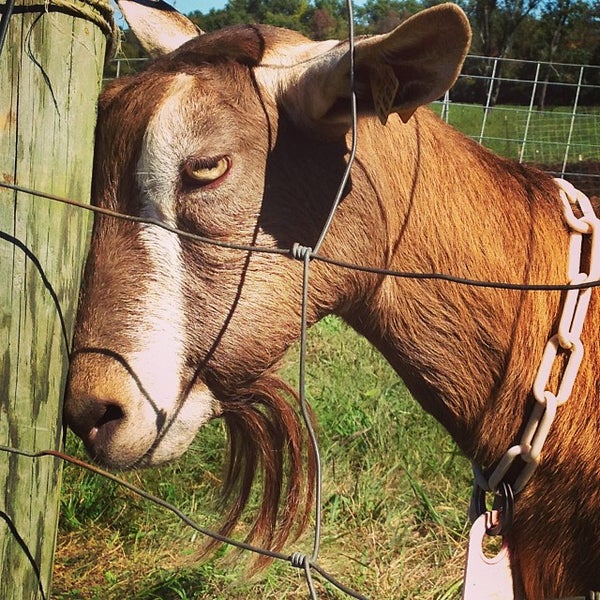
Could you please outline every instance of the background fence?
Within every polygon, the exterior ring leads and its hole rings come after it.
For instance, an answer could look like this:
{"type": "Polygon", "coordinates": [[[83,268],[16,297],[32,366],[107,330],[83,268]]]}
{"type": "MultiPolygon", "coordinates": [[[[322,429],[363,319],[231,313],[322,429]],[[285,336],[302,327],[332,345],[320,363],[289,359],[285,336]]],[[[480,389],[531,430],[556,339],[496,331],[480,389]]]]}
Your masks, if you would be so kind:
{"type": "Polygon", "coordinates": [[[565,176],[589,195],[600,195],[600,66],[549,63],[469,56],[457,83],[436,106],[442,118],[482,144],[509,158],[535,165],[556,175],[565,176]]]}
{"type": "MultiPolygon", "coordinates": [[[[434,107],[445,120],[480,143],[508,158],[535,165],[558,176],[564,176],[589,195],[600,195],[600,66],[540,62],[472,56],[468,56],[458,81],[440,102],[434,103],[434,107]]],[[[138,71],[143,67],[145,59],[118,58],[106,69],[111,78],[138,71]]]]}

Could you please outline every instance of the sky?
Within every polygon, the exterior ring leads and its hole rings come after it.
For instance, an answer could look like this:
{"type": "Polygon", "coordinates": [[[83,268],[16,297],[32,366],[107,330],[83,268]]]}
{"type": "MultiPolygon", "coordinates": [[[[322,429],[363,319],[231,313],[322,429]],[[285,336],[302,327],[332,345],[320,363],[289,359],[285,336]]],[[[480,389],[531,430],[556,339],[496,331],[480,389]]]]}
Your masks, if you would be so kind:
{"type": "MultiPolygon", "coordinates": [[[[180,12],[184,14],[188,14],[194,11],[198,10],[204,13],[208,13],[212,8],[221,9],[227,4],[227,0],[165,0],[174,6],[180,12]]],[[[355,4],[361,4],[360,0],[357,3],[355,0],[355,4]]]]}
{"type": "MultiPolygon", "coordinates": [[[[184,14],[188,14],[194,11],[198,10],[204,13],[208,13],[212,9],[222,9],[227,4],[227,0],[165,0],[170,4],[174,6],[178,11],[184,14]]],[[[361,4],[360,0],[355,0],[355,4],[361,4]]]]}
{"type": "Polygon", "coordinates": [[[223,8],[228,1],[226,0],[166,0],[171,4],[180,12],[184,14],[188,14],[194,11],[198,10],[204,13],[209,12],[211,8],[219,9],[223,8]]]}
{"type": "MultiPolygon", "coordinates": [[[[228,0],[164,0],[176,8],[181,13],[185,15],[197,10],[207,14],[212,8],[219,9],[223,8],[227,3],[228,0]]],[[[127,28],[127,25],[120,13],[115,2],[110,2],[115,12],[115,19],[118,26],[127,28]]]]}

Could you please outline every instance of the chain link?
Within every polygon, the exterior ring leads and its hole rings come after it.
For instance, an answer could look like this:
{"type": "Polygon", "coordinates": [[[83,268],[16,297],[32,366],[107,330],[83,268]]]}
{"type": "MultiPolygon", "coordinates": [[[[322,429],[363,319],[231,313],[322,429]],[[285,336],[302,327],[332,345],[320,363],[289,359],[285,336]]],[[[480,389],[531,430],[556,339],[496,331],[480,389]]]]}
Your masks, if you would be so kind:
{"type": "MultiPolygon", "coordinates": [[[[504,455],[487,480],[480,468],[474,465],[476,485],[487,491],[497,491],[516,459],[520,458],[524,464],[512,487],[515,494],[521,491],[532,476],[539,463],[543,447],[557,412],[557,408],[569,400],[584,354],[584,348],[580,337],[591,296],[592,288],[568,289],[565,299],[557,333],[551,336],[545,347],[533,386],[533,394],[536,402],[519,444],[512,446],[504,455]],[[550,377],[557,360],[561,361],[566,353],[568,357],[555,391],[547,390],[550,377]]],[[[595,214],[589,198],[565,180],[554,179],[559,188],[565,219],[571,230],[569,249],[568,279],[570,285],[584,285],[600,279],[600,220],[595,214]],[[591,249],[588,265],[584,265],[585,260],[582,252],[584,235],[590,236],[591,249]],[[573,207],[578,207],[583,216],[576,217],[573,207]]]]}

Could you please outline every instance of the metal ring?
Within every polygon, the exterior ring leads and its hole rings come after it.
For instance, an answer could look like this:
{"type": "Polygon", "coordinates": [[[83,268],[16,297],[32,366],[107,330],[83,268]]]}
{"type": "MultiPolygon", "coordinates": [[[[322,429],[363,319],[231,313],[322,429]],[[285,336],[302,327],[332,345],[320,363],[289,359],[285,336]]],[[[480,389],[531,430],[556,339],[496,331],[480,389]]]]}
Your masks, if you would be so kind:
{"type": "Polygon", "coordinates": [[[514,494],[511,485],[505,482],[501,482],[500,486],[495,493],[494,507],[499,513],[499,517],[498,524],[486,530],[488,535],[499,535],[504,536],[512,526],[514,517],[514,494]]]}
{"type": "Polygon", "coordinates": [[[475,482],[474,484],[473,491],[470,504],[469,513],[470,520],[473,522],[482,514],[487,513],[486,500],[486,490],[481,487],[480,485],[475,482]]]}

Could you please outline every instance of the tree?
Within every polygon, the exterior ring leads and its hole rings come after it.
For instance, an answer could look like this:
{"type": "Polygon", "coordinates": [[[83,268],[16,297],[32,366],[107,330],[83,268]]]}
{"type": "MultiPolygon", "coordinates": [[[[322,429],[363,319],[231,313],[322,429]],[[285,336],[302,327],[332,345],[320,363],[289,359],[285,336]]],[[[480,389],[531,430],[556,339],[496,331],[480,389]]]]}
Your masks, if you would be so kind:
{"type": "Polygon", "coordinates": [[[199,11],[195,11],[189,15],[190,19],[205,31],[212,31],[228,25],[251,23],[262,23],[296,30],[307,34],[306,18],[309,8],[308,0],[230,0],[222,10],[213,9],[206,15],[199,11]]]}
{"type": "Polygon", "coordinates": [[[313,8],[308,11],[307,16],[307,27],[309,37],[316,40],[333,39],[345,39],[348,35],[348,14],[346,0],[315,0],[313,8]]]}
{"type": "Polygon", "coordinates": [[[575,2],[572,0],[552,0],[543,8],[541,23],[542,29],[547,30],[548,40],[547,49],[545,59],[549,64],[546,67],[544,80],[540,90],[537,105],[538,110],[543,110],[545,105],[547,90],[553,62],[560,45],[566,27],[570,20],[570,14],[572,6],[575,2]]]}
{"type": "MultiPolygon", "coordinates": [[[[473,51],[486,57],[495,58],[503,58],[508,56],[513,41],[521,25],[540,5],[543,0],[471,0],[466,9],[476,34],[473,39],[473,51]]],[[[503,61],[487,60],[484,64],[484,77],[490,77],[494,69],[495,84],[489,96],[490,105],[495,105],[500,91],[500,78],[503,67],[503,61]]]]}
{"type": "Polygon", "coordinates": [[[423,5],[417,0],[366,0],[363,6],[356,6],[356,16],[358,25],[362,32],[367,33],[384,33],[391,30],[405,20],[410,16],[423,9],[423,5]]]}
{"type": "Polygon", "coordinates": [[[334,37],[334,32],[337,26],[337,21],[326,8],[316,8],[311,15],[310,28],[311,38],[318,40],[324,40],[334,37]]]}
{"type": "Polygon", "coordinates": [[[474,50],[484,56],[501,58],[507,56],[514,38],[524,20],[542,5],[542,0],[472,0],[467,7],[467,12],[476,32],[473,42],[474,50]]]}
{"type": "MultiPolygon", "coordinates": [[[[538,109],[543,110],[546,103],[546,95],[550,76],[553,68],[552,64],[558,59],[558,62],[584,64],[598,64],[594,59],[594,55],[600,44],[600,3],[596,2],[595,6],[581,0],[552,0],[545,5],[540,20],[540,29],[542,33],[542,42],[540,46],[540,58],[548,62],[537,103],[538,109]]],[[[584,89],[582,100],[586,101],[584,89]]]]}

